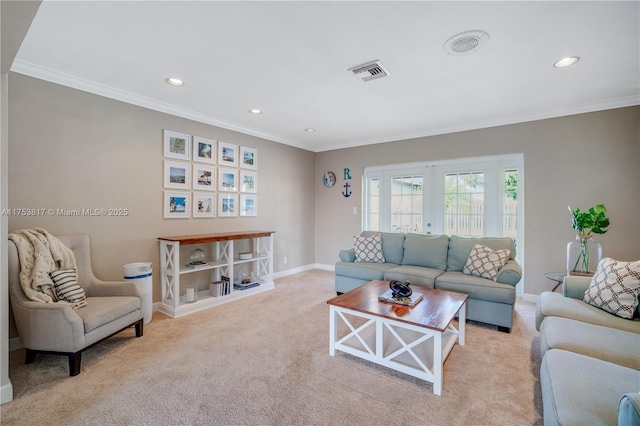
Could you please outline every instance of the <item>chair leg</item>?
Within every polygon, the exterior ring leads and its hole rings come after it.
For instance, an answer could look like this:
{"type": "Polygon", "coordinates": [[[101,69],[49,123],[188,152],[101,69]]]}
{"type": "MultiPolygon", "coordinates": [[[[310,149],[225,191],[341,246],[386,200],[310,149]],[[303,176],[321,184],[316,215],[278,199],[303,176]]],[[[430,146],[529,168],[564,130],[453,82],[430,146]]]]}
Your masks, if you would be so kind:
{"type": "Polygon", "coordinates": [[[143,336],[143,319],[140,319],[135,325],[135,327],[136,337],[140,337],[143,336]]]}
{"type": "Polygon", "coordinates": [[[75,352],[77,353],[69,354],[68,357],[70,376],[75,376],[81,373],[81,352],[75,352]]]}
{"type": "Polygon", "coordinates": [[[26,353],[25,364],[29,364],[34,362],[36,357],[37,352],[33,350],[29,349],[26,349],[26,353]]]}

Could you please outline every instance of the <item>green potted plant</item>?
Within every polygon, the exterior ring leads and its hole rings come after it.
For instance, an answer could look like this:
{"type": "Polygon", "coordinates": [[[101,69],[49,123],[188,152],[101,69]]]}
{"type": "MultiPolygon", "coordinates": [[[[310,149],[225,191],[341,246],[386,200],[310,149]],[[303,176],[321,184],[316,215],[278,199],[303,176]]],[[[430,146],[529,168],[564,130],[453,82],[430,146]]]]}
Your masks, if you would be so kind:
{"type": "Polygon", "coordinates": [[[607,228],[610,224],[610,220],[606,215],[607,209],[603,204],[599,204],[586,211],[581,211],[579,207],[574,210],[569,207],[572,219],[572,228],[578,231],[575,241],[571,242],[567,245],[567,271],[569,275],[593,275],[598,263],[602,256],[602,249],[600,244],[593,240],[592,234],[603,234],[607,232],[607,228]]]}

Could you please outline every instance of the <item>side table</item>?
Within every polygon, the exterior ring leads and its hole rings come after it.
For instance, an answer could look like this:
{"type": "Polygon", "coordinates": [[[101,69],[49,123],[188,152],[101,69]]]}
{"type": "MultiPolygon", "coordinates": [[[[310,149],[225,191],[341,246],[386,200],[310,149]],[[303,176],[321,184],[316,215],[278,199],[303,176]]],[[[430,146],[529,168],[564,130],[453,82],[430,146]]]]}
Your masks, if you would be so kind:
{"type": "Polygon", "coordinates": [[[564,272],[549,272],[544,274],[546,278],[556,282],[556,285],[553,287],[552,292],[555,292],[558,287],[563,283],[565,276],[566,278],[566,273],[564,272]]]}

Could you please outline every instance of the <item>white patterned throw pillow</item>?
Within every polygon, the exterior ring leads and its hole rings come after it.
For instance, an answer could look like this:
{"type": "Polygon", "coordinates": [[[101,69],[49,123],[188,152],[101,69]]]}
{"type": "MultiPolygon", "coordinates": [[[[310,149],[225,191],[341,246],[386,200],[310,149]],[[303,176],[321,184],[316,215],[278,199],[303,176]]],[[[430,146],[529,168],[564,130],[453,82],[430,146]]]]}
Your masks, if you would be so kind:
{"type": "Polygon", "coordinates": [[[360,236],[353,236],[355,255],[356,257],[355,262],[382,263],[386,263],[382,249],[382,238],[380,234],[376,234],[368,237],[360,236]]]}
{"type": "Polygon", "coordinates": [[[625,319],[632,319],[635,311],[638,306],[640,293],[640,261],[625,262],[617,261],[611,258],[603,258],[599,263],[590,284],[584,295],[584,302],[625,319]]]}
{"type": "Polygon", "coordinates": [[[85,292],[83,288],[78,285],[76,269],[55,270],[49,274],[54,284],[56,295],[59,300],[63,300],[72,304],[72,309],[77,309],[87,305],[85,292]]]}
{"type": "Polygon", "coordinates": [[[486,278],[497,281],[498,271],[505,265],[509,258],[510,254],[510,249],[494,250],[481,244],[476,244],[472,250],[462,271],[464,274],[486,278]]]}

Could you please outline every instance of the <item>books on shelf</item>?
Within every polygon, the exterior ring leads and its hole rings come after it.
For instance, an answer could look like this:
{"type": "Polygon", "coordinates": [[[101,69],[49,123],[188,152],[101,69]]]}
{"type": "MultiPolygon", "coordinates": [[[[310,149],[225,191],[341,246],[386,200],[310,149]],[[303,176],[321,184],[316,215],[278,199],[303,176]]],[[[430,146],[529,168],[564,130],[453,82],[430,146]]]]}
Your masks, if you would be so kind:
{"type": "Polygon", "coordinates": [[[379,296],[379,301],[400,304],[406,306],[413,306],[419,302],[423,297],[423,295],[419,293],[414,293],[408,297],[398,298],[397,299],[392,296],[393,293],[391,289],[386,291],[386,292],[379,296]]]}
{"type": "Polygon", "coordinates": [[[255,287],[260,285],[260,283],[258,282],[250,282],[248,283],[235,283],[234,285],[234,289],[241,290],[246,290],[246,289],[255,287]]]}
{"type": "Polygon", "coordinates": [[[209,288],[209,294],[214,297],[217,297],[227,295],[230,293],[230,282],[228,277],[222,276],[222,280],[210,283],[209,288]]]}
{"type": "Polygon", "coordinates": [[[194,269],[202,268],[210,266],[210,264],[206,262],[193,262],[185,265],[186,267],[194,269]]]}

